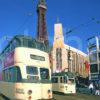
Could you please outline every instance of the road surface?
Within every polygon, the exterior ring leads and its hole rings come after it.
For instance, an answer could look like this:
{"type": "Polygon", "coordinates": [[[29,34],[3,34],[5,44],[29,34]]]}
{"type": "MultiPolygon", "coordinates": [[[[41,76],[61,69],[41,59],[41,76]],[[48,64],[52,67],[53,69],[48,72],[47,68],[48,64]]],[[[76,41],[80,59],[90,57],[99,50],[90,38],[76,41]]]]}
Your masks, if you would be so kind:
{"type": "Polygon", "coordinates": [[[90,95],[82,94],[68,95],[63,95],[59,94],[58,96],[58,94],[54,94],[54,98],[57,100],[100,100],[100,96],[90,95]]]}
{"type": "MultiPolygon", "coordinates": [[[[83,94],[69,95],[55,94],[54,95],[55,100],[100,100],[100,96],[90,95],[83,94]]],[[[1,96],[0,95],[0,100],[7,100],[5,99],[1,96]]]]}

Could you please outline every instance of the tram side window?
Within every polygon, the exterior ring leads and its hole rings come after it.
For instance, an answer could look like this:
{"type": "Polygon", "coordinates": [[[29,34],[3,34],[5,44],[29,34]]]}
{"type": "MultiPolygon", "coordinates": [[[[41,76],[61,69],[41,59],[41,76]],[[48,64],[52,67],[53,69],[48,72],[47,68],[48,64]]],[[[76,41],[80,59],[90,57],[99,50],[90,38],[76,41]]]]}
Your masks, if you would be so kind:
{"type": "Polygon", "coordinates": [[[60,77],[60,83],[63,83],[63,77],[60,77]]]}
{"type": "Polygon", "coordinates": [[[34,41],[30,40],[28,42],[28,47],[33,48],[35,48],[35,44],[34,41]]]}
{"type": "Polygon", "coordinates": [[[44,51],[45,49],[45,45],[43,43],[37,42],[36,47],[37,45],[37,48],[44,51]]]}
{"type": "Polygon", "coordinates": [[[19,39],[18,41],[17,39],[13,41],[10,45],[11,50],[13,50],[20,45],[19,39]]]}
{"type": "Polygon", "coordinates": [[[64,76],[64,83],[67,83],[67,78],[68,77],[64,76]]]}
{"type": "Polygon", "coordinates": [[[23,45],[24,47],[28,47],[28,39],[23,39],[23,45]]]}
{"type": "Polygon", "coordinates": [[[8,81],[9,79],[9,70],[7,69],[8,70],[4,70],[3,73],[3,79],[4,81],[8,81]]]}
{"type": "Polygon", "coordinates": [[[32,48],[33,47],[32,40],[27,39],[23,39],[23,46],[32,48]]]}
{"type": "Polygon", "coordinates": [[[3,80],[9,82],[20,82],[22,80],[21,75],[21,73],[19,67],[14,67],[4,70],[3,74],[4,72],[3,76],[4,74],[4,76],[3,80]]]}
{"type": "Polygon", "coordinates": [[[52,79],[52,83],[58,83],[58,77],[53,77],[52,79]]]}
{"type": "Polygon", "coordinates": [[[73,79],[69,79],[68,82],[70,83],[74,83],[76,81],[73,79]]]}

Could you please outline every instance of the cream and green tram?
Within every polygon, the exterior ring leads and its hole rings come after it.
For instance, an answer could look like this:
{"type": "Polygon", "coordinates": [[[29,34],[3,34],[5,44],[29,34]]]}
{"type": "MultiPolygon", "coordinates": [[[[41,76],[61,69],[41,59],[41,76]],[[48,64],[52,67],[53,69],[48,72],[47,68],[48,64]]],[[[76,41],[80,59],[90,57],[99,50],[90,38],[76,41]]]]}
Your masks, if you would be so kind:
{"type": "Polygon", "coordinates": [[[37,46],[41,46],[42,45],[42,49],[43,48],[43,44],[42,43],[41,45],[35,41],[36,42],[34,45],[34,42],[32,38],[31,37],[19,36],[15,36],[14,39],[12,39],[9,45],[4,50],[1,54],[0,57],[0,70],[1,68],[0,75],[0,94],[2,94],[11,100],[42,100],[52,99],[52,91],[51,76],[51,72],[50,68],[49,59],[48,53],[44,52],[43,50],[39,50],[37,46]]]}
{"type": "Polygon", "coordinates": [[[52,78],[52,84],[53,92],[60,92],[64,94],[75,94],[76,92],[76,87],[75,78],[73,74],[74,73],[66,72],[62,72],[58,73],[53,73],[52,78]]]}

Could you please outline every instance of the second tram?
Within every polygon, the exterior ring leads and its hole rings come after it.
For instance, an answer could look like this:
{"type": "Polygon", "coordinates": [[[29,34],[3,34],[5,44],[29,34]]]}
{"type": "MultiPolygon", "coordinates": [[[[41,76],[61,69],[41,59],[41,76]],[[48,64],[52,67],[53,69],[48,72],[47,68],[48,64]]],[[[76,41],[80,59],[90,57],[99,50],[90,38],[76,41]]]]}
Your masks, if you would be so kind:
{"type": "Polygon", "coordinates": [[[76,93],[76,89],[75,78],[73,74],[69,72],[62,72],[60,73],[54,73],[52,76],[52,77],[53,91],[56,92],[60,92],[66,94],[75,94],[76,93]]]}

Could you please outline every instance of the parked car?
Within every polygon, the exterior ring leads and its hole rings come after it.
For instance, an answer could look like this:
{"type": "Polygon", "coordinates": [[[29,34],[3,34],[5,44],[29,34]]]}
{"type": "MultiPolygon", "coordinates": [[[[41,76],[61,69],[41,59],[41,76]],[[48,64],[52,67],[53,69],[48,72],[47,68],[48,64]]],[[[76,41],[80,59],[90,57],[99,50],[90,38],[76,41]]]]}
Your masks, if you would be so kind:
{"type": "Polygon", "coordinates": [[[91,94],[90,90],[89,90],[88,86],[87,86],[83,84],[80,84],[76,85],[77,92],[87,94],[91,94]]]}

